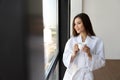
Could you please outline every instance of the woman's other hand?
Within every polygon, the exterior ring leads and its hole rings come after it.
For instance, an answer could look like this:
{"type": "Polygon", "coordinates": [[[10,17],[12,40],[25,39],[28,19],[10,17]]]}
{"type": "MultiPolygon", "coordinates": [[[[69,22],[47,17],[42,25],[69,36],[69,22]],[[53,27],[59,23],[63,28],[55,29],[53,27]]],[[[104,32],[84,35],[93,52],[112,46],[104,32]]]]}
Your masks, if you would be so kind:
{"type": "Polygon", "coordinates": [[[92,56],[90,52],[90,48],[86,45],[85,44],[82,50],[87,53],[88,56],[91,60],[92,56]]]}
{"type": "Polygon", "coordinates": [[[71,62],[72,62],[76,56],[79,50],[78,45],[79,44],[75,44],[73,50],[74,52],[72,54],[70,63],[71,62]]]}

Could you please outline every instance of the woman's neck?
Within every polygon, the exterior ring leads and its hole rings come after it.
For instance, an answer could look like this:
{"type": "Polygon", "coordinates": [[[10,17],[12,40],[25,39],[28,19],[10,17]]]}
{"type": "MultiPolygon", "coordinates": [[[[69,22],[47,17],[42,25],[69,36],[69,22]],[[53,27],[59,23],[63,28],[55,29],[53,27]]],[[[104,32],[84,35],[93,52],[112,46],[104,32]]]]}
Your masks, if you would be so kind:
{"type": "Polygon", "coordinates": [[[82,39],[82,43],[83,41],[84,43],[87,36],[87,33],[85,32],[81,32],[83,33],[80,33],[82,39]]]}

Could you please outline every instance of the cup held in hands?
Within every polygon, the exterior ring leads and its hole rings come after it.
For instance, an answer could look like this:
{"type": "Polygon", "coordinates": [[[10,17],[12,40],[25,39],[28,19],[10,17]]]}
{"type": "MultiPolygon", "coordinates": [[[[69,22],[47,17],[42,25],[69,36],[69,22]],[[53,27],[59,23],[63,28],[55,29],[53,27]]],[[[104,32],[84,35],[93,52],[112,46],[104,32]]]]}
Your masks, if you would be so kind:
{"type": "Polygon", "coordinates": [[[87,44],[84,43],[78,43],[78,47],[80,50],[87,44]]]}

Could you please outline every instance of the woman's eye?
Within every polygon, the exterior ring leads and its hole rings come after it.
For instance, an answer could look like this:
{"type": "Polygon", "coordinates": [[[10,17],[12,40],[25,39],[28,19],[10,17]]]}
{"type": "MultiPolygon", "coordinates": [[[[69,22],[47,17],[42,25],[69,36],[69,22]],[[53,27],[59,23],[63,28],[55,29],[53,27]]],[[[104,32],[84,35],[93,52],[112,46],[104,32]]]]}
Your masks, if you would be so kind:
{"type": "Polygon", "coordinates": [[[81,22],[78,22],[78,24],[81,24],[81,22]]]}
{"type": "Polygon", "coordinates": [[[73,24],[76,25],[81,24],[81,22],[77,22],[79,23],[73,24]]]}

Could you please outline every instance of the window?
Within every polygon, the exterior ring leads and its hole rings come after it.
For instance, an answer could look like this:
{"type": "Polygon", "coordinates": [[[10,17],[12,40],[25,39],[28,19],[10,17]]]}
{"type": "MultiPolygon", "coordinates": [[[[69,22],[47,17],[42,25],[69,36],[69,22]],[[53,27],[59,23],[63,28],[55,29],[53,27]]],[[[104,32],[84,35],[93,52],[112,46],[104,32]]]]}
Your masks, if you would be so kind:
{"type": "Polygon", "coordinates": [[[45,59],[45,75],[47,76],[56,58],[58,54],[58,0],[43,0],[43,17],[44,31],[44,45],[45,59]]]}
{"type": "Polygon", "coordinates": [[[50,76],[48,80],[59,80],[59,71],[58,73],[59,69],[59,62],[58,62],[55,68],[55,71],[54,69],[51,75],[50,73],[50,76]]]}

